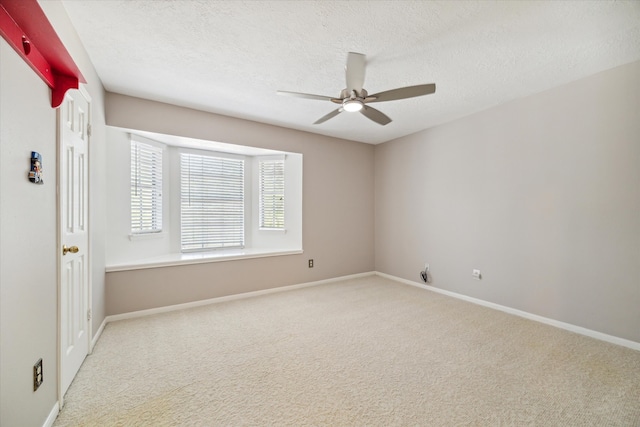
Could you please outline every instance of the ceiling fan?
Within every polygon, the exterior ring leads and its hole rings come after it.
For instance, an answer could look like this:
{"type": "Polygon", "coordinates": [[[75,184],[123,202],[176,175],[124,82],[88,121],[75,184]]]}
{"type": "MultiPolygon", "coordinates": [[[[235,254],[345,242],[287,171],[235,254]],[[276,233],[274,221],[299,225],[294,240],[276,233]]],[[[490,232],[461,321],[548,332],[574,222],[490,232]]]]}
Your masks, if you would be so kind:
{"type": "Polygon", "coordinates": [[[314,124],[320,124],[336,116],[344,111],[351,112],[361,112],[364,116],[381,125],[386,125],[393,120],[380,111],[365,104],[377,102],[384,102],[421,96],[434,93],[436,89],[436,84],[426,84],[404,87],[381,92],[371,95],[363,88],[365,74],[366,58],[364,54],[349,52],[345,68],[346,78],[346,88],[342,90],[337,98],[326,96],[286,91],[277,91],[278,95],[283,95],[316,100],[326,100],[340,105],[340,107],[317,120],[314,124]]]}

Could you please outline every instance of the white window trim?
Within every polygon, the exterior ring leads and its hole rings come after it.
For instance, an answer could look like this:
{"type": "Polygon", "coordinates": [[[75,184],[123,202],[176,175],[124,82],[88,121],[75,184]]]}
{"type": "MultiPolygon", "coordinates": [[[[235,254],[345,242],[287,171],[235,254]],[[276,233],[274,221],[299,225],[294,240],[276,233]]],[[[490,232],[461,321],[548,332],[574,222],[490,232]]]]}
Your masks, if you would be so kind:
{"type": "Polygon", "coordinates": [[[151,232],[131,234],[128,235],[130,241],[148,240],[159,239],[163,239],[167,237],[168,233],[164,231],[159,231],[161,232],[151,232]]]}
{"type": "Polygon", "coordinates": [[[122,263],[113,264],[106,266],[106,272],[128,271],[133,270],[165,267],[209,263],[233,261],[260,258],[285,256],[302,254],[305,252],[301,249],[293,249],[289,250],[285,249],[276,250],[266,249],[240,249],[236,250],[232,250],[201,252],[193,252],[177,254],[173,253],[148,259],[122,263]]]}
{"type": "Polygon", "coordinates": [[[287,229],[285,228],[264,228],[260,227],[259,226],[258,231],[270,232],[286,234],[287,233],[287,229]]]}

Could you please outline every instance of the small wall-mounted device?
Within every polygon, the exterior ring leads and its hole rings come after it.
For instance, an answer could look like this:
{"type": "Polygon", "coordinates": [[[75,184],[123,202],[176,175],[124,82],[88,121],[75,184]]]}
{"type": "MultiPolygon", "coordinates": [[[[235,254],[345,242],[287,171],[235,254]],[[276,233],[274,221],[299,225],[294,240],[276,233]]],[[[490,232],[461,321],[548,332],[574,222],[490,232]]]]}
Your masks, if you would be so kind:
{"type": "Polygon", "coordinates": [[[42,157],[40,153],[33,151],[31,153],[31,167],[28,176],[29,180],[33,183],[38,184],[44,184],[42,170],[42,157]]]}
{"type": "Polygon", "coordinates": [[[425,264],[425,268],[424,270],[420,272],[420,277],[423,282],[426,283],[430,282],[429,273],[429,264],[427,263],[425,264]]]}
{"type": "Polygon", "coordinates": [[[481,273],[479,269],[473,269],[472,271],[472,275],[474,279],[479,280],[483,279],[481,273]]]}

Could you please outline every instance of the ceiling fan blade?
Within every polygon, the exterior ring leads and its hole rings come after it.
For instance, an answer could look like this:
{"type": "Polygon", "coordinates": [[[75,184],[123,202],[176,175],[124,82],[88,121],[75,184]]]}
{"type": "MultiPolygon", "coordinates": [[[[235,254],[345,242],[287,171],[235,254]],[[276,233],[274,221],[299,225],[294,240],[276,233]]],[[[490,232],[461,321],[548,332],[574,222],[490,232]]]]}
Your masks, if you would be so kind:
{"type": "Polygon", "coordinates": [[[381,125],[386,125],[392,121],[388,116],[376,109],[365,105],[360,111],[364,115],[371,120],[381,125]]]}
{"type": "Polygon", "coordinates": [[[277,94],[280,95],[295,97],[309,99],[320,100],[324,100],[336,102],[341,102],[341,100],[332,97],[312,94],[303,93],[286,91],[277,91],[277,94]]]}
{"type": "Polygon", "coordinates": [[[354,90],[359,93],[362,91],[365,77],[366,56],[362,54],[351,52],[348,53],[347,62],[345,68],[347,89],[350,93],[354,90]]]}
{"type": "Polygon", "coordinates": [[[424,85],[419,85],[400,88],[386,91],[375,94],[369,95],[365,101],[368,103],[379,102],[403,99],[421,96],[431,94],[435,92],[436,88],[436,84],[422,84],[424,85]],[[370,100],[368,98],[376,98],[370,100]]]}
{"type": "Polygon", "coordinates": [[[337,108],[339,109],[334,110],[331,112],[322,117],[312,124],[321,124],[334,117],[341,113],[344,110],[341,108],[337,108]]]}

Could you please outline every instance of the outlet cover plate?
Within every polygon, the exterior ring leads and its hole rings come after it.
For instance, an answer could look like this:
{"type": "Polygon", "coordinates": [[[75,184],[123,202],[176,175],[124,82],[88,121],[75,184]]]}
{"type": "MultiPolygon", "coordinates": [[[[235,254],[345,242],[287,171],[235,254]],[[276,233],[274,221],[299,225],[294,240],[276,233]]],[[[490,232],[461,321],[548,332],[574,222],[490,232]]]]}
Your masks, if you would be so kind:
{"type": "Polygon", "coordinates": [[[35,391],[39,388],[43,381],[43,362],[41,358],[40,358],[33,367],[33,383],[34,391],[35,391]]]}

